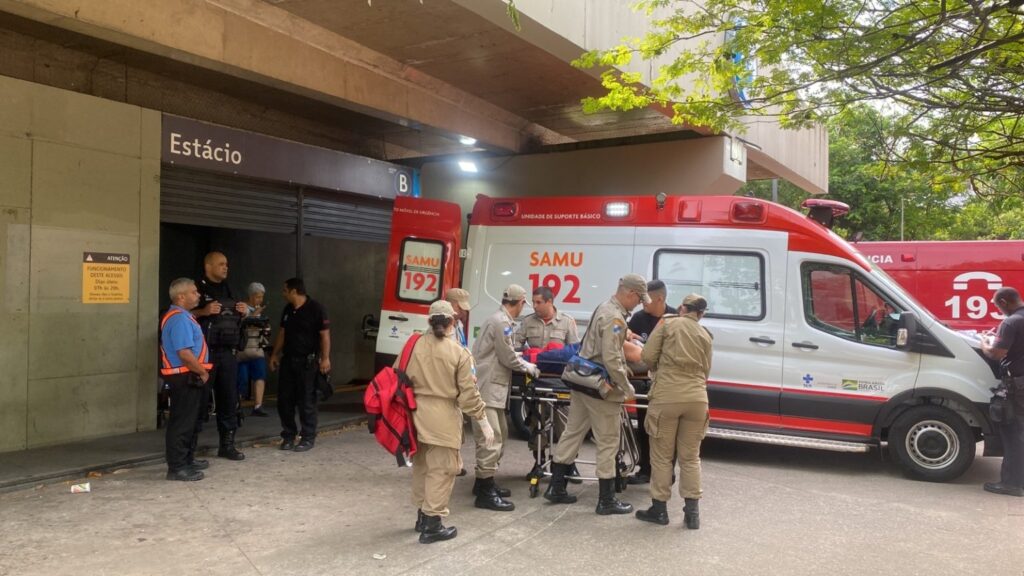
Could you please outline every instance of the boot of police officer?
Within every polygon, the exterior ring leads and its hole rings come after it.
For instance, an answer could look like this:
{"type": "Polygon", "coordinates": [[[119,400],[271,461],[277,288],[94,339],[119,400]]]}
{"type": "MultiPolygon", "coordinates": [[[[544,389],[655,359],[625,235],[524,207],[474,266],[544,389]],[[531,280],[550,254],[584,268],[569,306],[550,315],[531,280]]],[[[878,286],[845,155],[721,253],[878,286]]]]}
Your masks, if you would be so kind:
{"type": "Polygon", "coordinates": [[[235,435],[239,424],[238,417],[239,404],[236,378],[237,374],[236,352],[241,340],[241,320],[247,312],[246,304],[235,300],[227,282],[228,268],[226,256],[219,252],[211,252],[204,258],[204,277],[197,285],[200,295],[199,305],[193,311],[203,330],[210,350],[210,359],[213,366],[208,384],[212,388],[216,402],[216,418],[219,435],[218,457],[239,461],[246,457],[235,446],[235,435]]]}

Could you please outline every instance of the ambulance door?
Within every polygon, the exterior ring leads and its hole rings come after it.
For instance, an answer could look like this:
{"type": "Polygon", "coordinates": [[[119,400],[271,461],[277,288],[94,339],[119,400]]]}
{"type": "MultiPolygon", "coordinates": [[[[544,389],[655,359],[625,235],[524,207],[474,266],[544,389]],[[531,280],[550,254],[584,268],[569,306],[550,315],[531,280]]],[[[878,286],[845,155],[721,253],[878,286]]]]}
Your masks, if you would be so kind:
{"type": "Polygon", "coordinates": [[[713,358],[708,390],[713,426],[749,429],[777,429],[783,356],[786,253],[786,236],[777,232],[746,230],[740,235],[734,230],[715,228],[638,229],[636,261],[650,263],[646,274],[666,282],[669,305],[677,308],[688,293],[699,293],[708,300],[708,310],[702,323],[713,335],[713,358]]]}
{"type": "Polygon", "coordinates": [[[790,257],[788,301],[781,417],[782,427],[796,432],[866,439],[871,437],[873,424],[882,405],[891,397],[914,386],[920,366],[920,354],[896,348],[896,338],[900,307],[897,300],[881,286],[873,282],[871,273],[852,262],[823,256],[793,252],[790,257]]]}
{"type": "Polygon", "coordinates": [[[382,307],[376,347],[376,364],[378,368],[392,363],[410,335],[427,329],[427,312],[431,303],[443,297],[447,289],[460,285],[461,210],[457,204],[433,200],[401,197],[395,200],[382,299],[382,307]]]}

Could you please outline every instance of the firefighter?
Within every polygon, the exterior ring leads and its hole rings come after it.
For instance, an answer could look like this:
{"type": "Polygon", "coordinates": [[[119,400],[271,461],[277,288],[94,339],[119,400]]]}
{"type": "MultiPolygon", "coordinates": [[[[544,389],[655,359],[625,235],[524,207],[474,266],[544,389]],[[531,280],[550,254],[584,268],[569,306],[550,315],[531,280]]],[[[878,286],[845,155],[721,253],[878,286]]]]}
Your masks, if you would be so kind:
{"type": "Polygon", "coordinates": [[[650,336],[642,354],[643,360],[657,372],[650,392],[646,427],[651,443],[651,507],[636,513],[638,519],[663,525],[669,524],[666,505],[671,496],[673,458],[678,454],[680,473],[679,493],[684,499],[684,526],[689,529],[699,529],[698,503],[702,493],[701,486],[700,447],[709,423],[707,380],[711,368],[712,348],[712,335],[699,323],[707,308],[707,299],[697,294],[690,294],[683,299],[681,316],[667,315],[650,336]]]}
{"type": "Polygon", "coordinates": [[[566,474],[576,459],[580,447],[588,431],[592,430],[597,444],[596,473],[599,480],[599,498],[595,513],[602,515],[631,513],[631,504],[621,502],[615,497],[616,457],[620,442],[620,417],[623,402],[635,395],[628,377],[623,348],[627,331],[627,318],[631,310],[643,303],[650,303],[646,280],[638,274],[628,274],[620,279],[616,293],[595,311],[578,355],[602,365],[610,378],[597,398],[575,389],[571,395],[568,424],[555,450],[551,469],[552,477],[544,497],[554,503],[573,503],[577,499],[566,491],[566,474]]]}
{"type": "Polygon", "coordinates": [[[535,312],[527,316],[522,320],[520,330],[516,332],[517,347],[521,347],[525,343],[532,348],[543,348],[552,342],[566,345],[579,342],[576,322],[573,318],[557,310],[553,302],[554,295],[550,287],[540,286],[532,291],[532,304],[535,312]]]}
{"type": "Polygon", "coordinates": [[[486,407],[486,417],[494,431],[495,438],[491,445],[487,446],[479,424],[475,420],[473,427],[476,440],[476,478],[473,488],[476,507],[498,511],[514,511],[514,504],[503,499],[510,496],[510,492],[495,485],[494,476],[499,464],[508,435],[507,414],[511,375],[514,371],[538,377],[540,372],[535,365],[522,359],[513,348],[514,321],[521,314],[526,302],[526,291],[522,286],[511,284],[503,292],[501,308],[484,321],[473,347],[473,359],[476,365],[477,385],[486,407]]]}
{"type": "Polygon", "coordinates": [[[463,413],[472,418],[486,448],[495,441],[495,433],[485,415],[485,406],[475,385],[472,373],[472,360],[469,352],[450,337],[454,328],[455,312],[450,303],[439,299],[430,306],[428,320],[431,333],[420,338],[413,349],[406,372],[412,384],[417,406],[413,418],[419,447],[413,458],[413,500],[418,509],[416,526],[421,544],[452,539],[457,536],[456,527],[443,525],[442,520],[449,512],[448,506],[456,475],[462,466],[460,450],[463,432],[463,413]]]}

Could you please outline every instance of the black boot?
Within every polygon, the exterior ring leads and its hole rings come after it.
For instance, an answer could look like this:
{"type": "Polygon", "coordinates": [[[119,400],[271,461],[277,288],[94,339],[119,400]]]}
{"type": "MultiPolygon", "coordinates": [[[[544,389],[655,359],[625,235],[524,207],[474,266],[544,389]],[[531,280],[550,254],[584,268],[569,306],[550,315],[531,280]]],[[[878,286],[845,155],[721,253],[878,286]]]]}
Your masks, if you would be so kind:
{"type": "Polygon", "coordinates": [[[417,509],[417,519],[415,525],[415,532],[422,533],[424,529],[424,522],[425,516],[421,509],[417,509]]]}
{"type": "Polygon", "coordinates": [[[447,527],[443,526],[441,517],[437,516],[423,516],[422,530],[419,537],[419,542],[425,544],[452,539],[457,536],[457,529],[454,527],[447,527]]]}
{"type": "Polygon", "coordinates": [[[496,511],[509,512],[515,509],[514,503],[505,500],[497,493],[493,478],[486,478],[482,479],[478,478],[474,490],[476,497],[474,505],[478,508],[487,509],[496,511]]]}
{"type": "Polygon", "coordinates": [[[633,511],[632,505],[618,501],[616,497],[615,486],[616,478],[610,478],[608,479],[599,479],[599,499],[595,512],[600,515],[623,514],[627,514],[633,511]]]}
{"type": "Polygon", "coordinates": [[[544,494],[544,498],[553,503],[566,504],[576,503],[577,497],[566,492],[567,481],[565,476],[570,467],[569,465],[551,462],[551,478],[547,489],[544,494]]]}
{"type": "Polygon", "coordinates": [[[195,459],[195,453],[197,448],[198,440],[197,435],[194,435],[186,457],[187,467],[191,468],[194,470],[204,470],[209,468],[209,462],[204,459],[195,459]]]}
{"type": "Polygon", "coordinates": [[[235,431],[220,432],[220,443],[217,455],[218,457],[222,457],[230,460],[237,461],[243,460],[246,456],[235,448],[235,431]]]}
{"type": "MultiPolygon", "coordinates": [[[[502,488],[495,484],[494,483],[494,487],[498,495],[502,498],[507,498],[511,496],[511,491],[508,489],[502,488]]],[[[480,487],[482,482],[482,480],[478,478],[475,482],[471,493],[475,496],[479,496],[480,487]]]]}
{"type": "Polygon", "coordinates": [[[652,500],[652,505],[646,510],[638,510],[635,514],[638,519],[649,522],[655,523],[661,525],[669,525],[669,518],[667,512],[666,501],[652,500]]]}
{"type": "Polygon", "coordinates": [[[579,478],[580,473],[575,463],[570,465],[566,473],[569,482],[573,484],[582,484],[583,480],[579,478]]]}
{"type": "Polygon", "coordinates": [[[699,529],[700,525],[699,514],[699,499],[686,498],[684,501],[684,526],[688,529],[699,529]]]}

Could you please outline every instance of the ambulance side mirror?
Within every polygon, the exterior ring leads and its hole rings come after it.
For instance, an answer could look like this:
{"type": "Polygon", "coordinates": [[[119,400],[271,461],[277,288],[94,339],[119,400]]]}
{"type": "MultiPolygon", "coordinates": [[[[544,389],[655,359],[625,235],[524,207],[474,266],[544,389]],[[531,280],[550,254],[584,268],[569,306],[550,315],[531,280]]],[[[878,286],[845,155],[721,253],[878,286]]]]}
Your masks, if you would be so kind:
{"type": "Polygon", "coordinates": [[[897,328],[896,341],[896,347],[900,349],[905,349],[913,346],[913,339],[917,332],[917,321],[916,316],[913,312],[905,311],[900,314],[897,328]]]}

